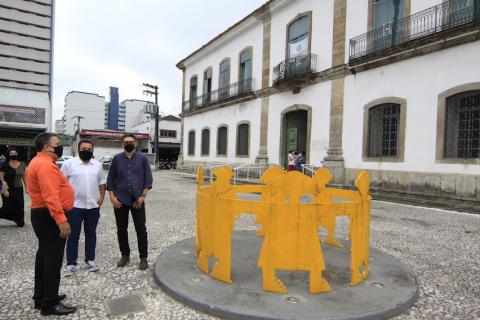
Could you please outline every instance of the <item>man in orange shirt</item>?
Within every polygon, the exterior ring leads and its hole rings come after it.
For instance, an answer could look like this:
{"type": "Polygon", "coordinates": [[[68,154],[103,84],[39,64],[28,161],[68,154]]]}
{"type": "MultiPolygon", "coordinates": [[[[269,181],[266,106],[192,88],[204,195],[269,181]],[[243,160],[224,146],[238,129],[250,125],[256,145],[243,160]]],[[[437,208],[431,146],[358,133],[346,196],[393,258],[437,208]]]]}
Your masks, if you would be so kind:
{"type": "Polygon", "coordinates": [[[56,134],[46,132],[38,135],[35,139],[35,146],[37,153],[28,166],[26,174],[27,187],[31,200],[31,220],[33,228],[39,242],[35,263],[35,285],[34,292],[35,308],[41,309],[41,315],[62,315],[73,313],[77,308],[65,305],[60,302],[66,295],[59,296],[58,292],[60,281],[60,272],[62,264],[66,239],[71,232],[65,213],[73,208],[74,202],[74,191],[64,176],[55,164],[55,160],[62,156],[63,148],[56,134]]]}

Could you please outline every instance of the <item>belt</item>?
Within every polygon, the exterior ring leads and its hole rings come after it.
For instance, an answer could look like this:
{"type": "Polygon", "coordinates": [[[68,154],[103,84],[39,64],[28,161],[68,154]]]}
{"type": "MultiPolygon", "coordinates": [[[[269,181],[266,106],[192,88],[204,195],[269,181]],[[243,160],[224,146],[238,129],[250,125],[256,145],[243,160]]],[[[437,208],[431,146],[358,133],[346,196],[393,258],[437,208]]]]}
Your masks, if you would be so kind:
{"type": "Polygon", "coordinates": [[[44,207],[42,208],[31,208],[31,213],[49,213],[49,212],[48,208],[44,207]]]}

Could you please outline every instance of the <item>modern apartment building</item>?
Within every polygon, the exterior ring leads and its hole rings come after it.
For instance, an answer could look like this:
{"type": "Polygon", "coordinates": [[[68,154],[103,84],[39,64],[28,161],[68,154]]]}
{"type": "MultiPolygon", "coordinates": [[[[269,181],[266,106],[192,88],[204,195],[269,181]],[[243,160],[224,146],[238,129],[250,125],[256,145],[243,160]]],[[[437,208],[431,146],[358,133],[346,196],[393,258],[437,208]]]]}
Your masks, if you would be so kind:
{"type": "Polygon", "coordinates": [[[125,131],[125,105],[119,103],[119,97],[118,88],[114,87],[109,87],[110,95],[109,102],[105,103],[105,129],[123,131],[125,131]]]}
{"type": "Polygon", "coordinates": [[[2,154],[7,146],[17,146],[23,159],[30,159],[34,154],[32,147],[34,137],[39,133],[51,129],[52,67],[54,16],[54,0],[19,1],[5,0],[0,0],[0,153],[2,154]]]}
{"type": "Polygon", "coordinates": [[[183,72],[182,95],[182,149],[180,159],[187,163],[267,163],[285,165],[288,150],[306,151],[309,168],[325,166],[334,173],[334,183],[351,185],[359,170],[369,170],[373,189],[461,200],[480,201],[480,63],[480,0],[271,0],[266,3],[179,62],[176,66],[183,72]]]}
{"type": "Polygon", "coordinates": [[[69,135],[73,135],[77,134],[79,129],[104,129],[104,119],[105,97],[97,94],[77,91],[71,91],[65,96],[64,115],[62,119],[63,121],[63,133],[69,135]]]}

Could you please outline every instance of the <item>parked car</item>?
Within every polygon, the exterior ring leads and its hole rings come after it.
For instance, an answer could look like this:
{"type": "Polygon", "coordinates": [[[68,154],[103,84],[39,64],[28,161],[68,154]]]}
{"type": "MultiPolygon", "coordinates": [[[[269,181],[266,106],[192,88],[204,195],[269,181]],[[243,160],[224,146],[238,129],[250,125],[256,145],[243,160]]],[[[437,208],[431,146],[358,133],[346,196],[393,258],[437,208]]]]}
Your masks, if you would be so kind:
{"type": "Polygon", "coordinates": [[[103,169],[105,170],[109,170],[113,157],[114,156],[105,156],[101,158],[100,161],[101,164],[103,169]]]}
{"type": "Polygon", "coordinates": [[[56,161],[57,166],[60,168],[61,168],[63,163],[67,160],[73,158],[72,156],[63,156],[59,158],[56,161]]]}

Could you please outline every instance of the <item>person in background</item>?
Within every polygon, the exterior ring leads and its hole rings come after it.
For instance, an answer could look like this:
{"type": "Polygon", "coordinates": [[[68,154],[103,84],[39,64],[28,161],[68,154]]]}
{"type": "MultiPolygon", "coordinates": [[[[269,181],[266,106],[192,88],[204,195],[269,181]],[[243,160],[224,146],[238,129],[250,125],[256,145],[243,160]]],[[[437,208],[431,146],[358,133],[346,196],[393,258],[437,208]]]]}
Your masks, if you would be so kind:
{"type": "Polygon", "coordinates": [[[93,159],[94,146],[92,142],[87,140],[81,140],[78,145],[78,155],[80,156],[65,161],[61,168],[61,170],[73,188],[75,192],[74,208],[66,214],[71,227],[72,232],[67,240],[67,265],[64,270],[63,276],[71,276],[77,270],[78,244],[82,226],[83,225],[85,236],[85,263],[83,268],[91,272],[95,272],[99,270],[98,266],[95,262],[96,236],[96,229],[100,215],[100,208],[104,200],[106,182],[102,167],[99,161],[93,159]]]}
{"type": "Polygon", "coordinates": [[[2,196],[3,207],[0,216],[0,218],[10,220],[16,223],[18,227],[23,227],[25,223],[24,220],[24,194],[25,174],[26,167],[24,163],[20,161],[17,149],[11,147],[5,152],[6,161],[1,164],[0,171],[0,179],[3,179],[7,184],[9,188],[9,197],[2,196]]]}
{"type": "Polygon", "coordinates": [[[292,150],[289,150],[287,161],[288,160],[287,172],[288,171],[293,171],[295,166],[295,160],[294,155],[292,150]]]}
{"type": "Polygon", "coordinates": [[[306,163],[306,155],[305,151],[301,151],[298,155],[298,156],[295,161],[295,170],[300,171],[301,173],[302,169],[302,165],[306,163]]]}
{"type": "Polygon", "coordinates": [[[109,196],[114,208],[119,246],[122,257],[117,263],[117,267],[125,267],[130,261],[130,249],[128,241],[128,222],[129,212],[131,212],[137,236],[138,247],[140,260],[139,269],[144,270],[148,269],[148,245],[146,225],[145,200],[148,192],[152,187],[153,177],[148,159],[142,153],[136,152],[136,136],[127,134],[122,137],[124,152],[115,155],[112,160],[107,180],[107,189],[109,192],[109,196]]]}
{"type": "Polygon", "coordinates": [[[58,294],[60,279],[60,273],[62,265],[66,239],[70,235],[71,231],[65,212],[72,210],[74,203],[74,191],[55,163],[58,158],[62,156],[63,148],[57,135],[53,133],[45,132],[36,136],[35,143],[37,154],[31,161],[26,172],[27,189],[31,199],[31,220],[34,231],[38,239],[38,247],[35,260],[34,307],[41,310],[41,315],[63,315],[75,312],[76,308],[60,303],[67,296],[58,294]]]}

